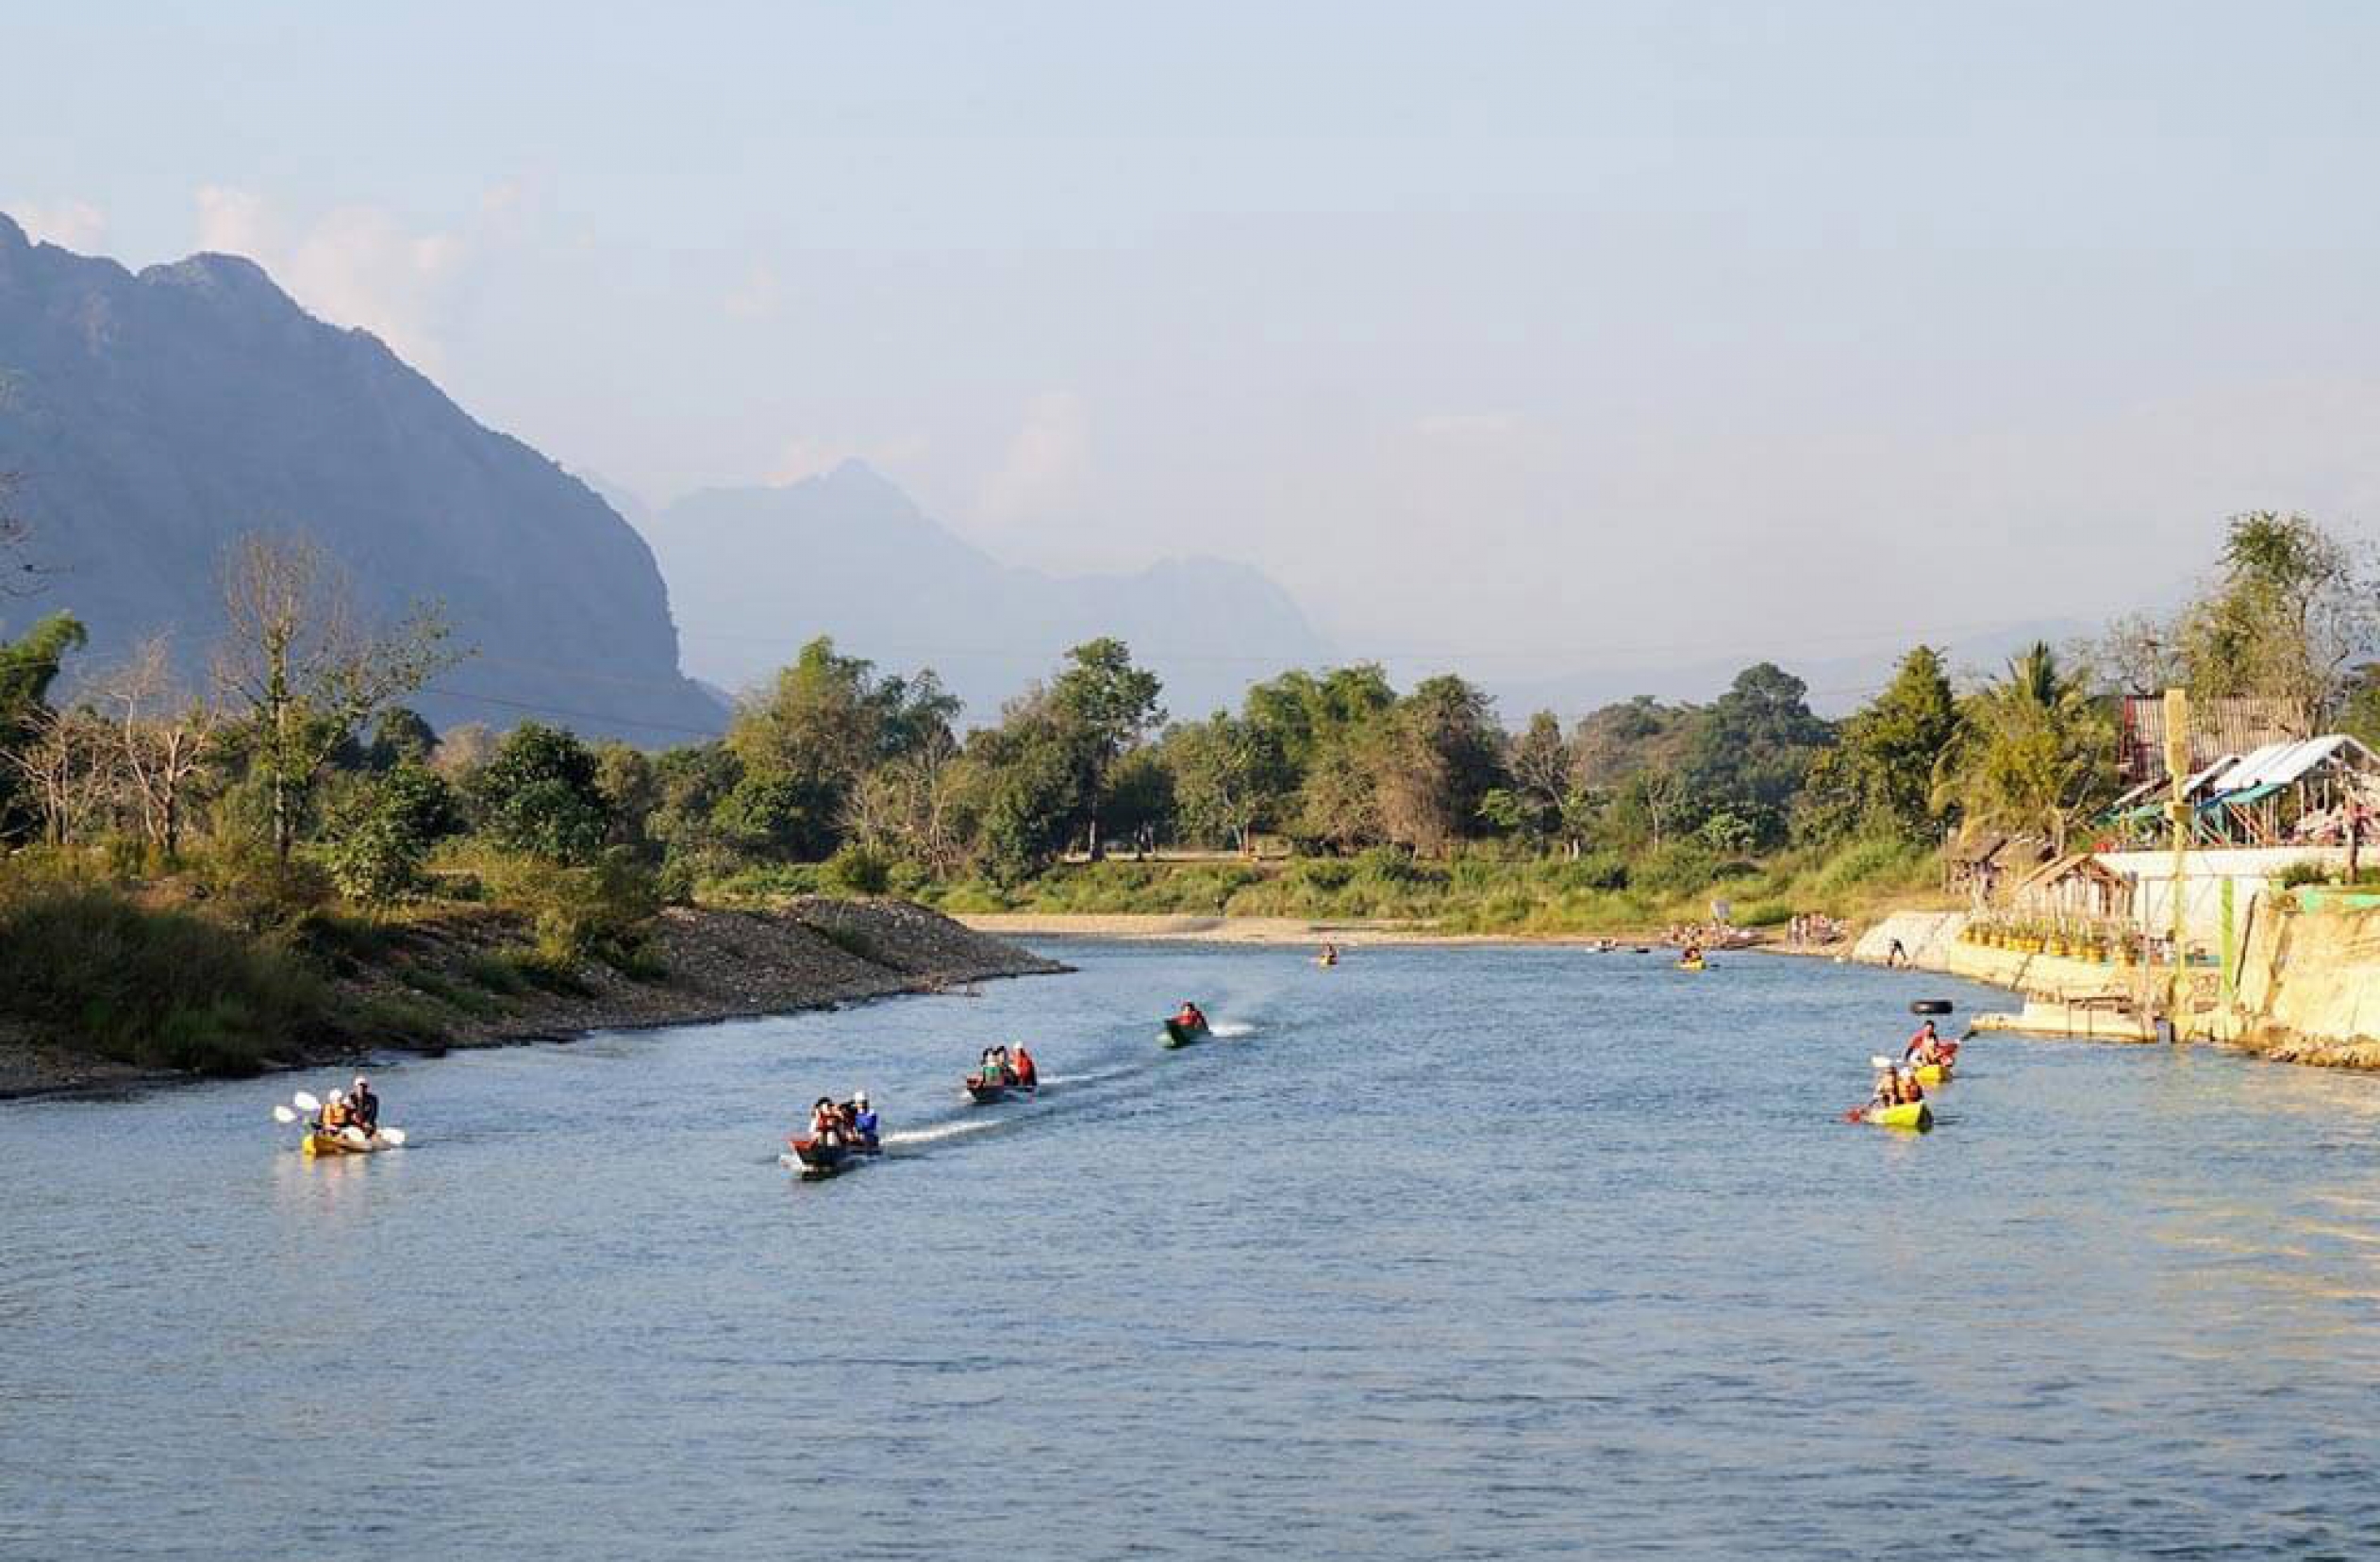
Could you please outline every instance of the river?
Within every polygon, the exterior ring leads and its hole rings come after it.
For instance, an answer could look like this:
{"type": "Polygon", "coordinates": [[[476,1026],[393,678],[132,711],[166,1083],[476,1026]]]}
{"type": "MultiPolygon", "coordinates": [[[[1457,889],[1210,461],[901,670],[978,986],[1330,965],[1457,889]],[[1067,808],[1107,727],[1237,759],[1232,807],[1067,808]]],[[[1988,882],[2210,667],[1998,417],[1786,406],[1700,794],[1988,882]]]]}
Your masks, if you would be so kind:
{"type": "Polygon", "coordinates": [[[854,1009],[404,1061],[376,1071],[388,1115],[415,1143],[375,1158],[308,1163],[267,1111],[299,1079],[200,1085],[115,1100],[0,1103],[0,1557],[252,1557],[400,1550],[424,1556],[1392,1557],[1863,1555],[1911,1547],[1974,1556],[2372,1555],[2380,1529],[2380,1079],[2255,1063],[2216,1052],[1979,1038],[1924,1138],[1840,1122],[1919,995],[2006,1007],[2004,996],[1935,979],[1737,955],[1692,977],[1654,957],[1533,948],[1363,949],[1330,972],[1277,949],[1049,943],[1080,972],[854,1009]],[[868,1086],[894,1131],[890,1156],[832,1181],[802,1184],[775,1165],[777,1140],[813,1095],[868,1086]],[[1049,1086],[1038,1102],[963,1106],[957,1075],[995,1038],[1030,1039],[1049,1086]],[[1193,995],[1232,1036],[1170,1055],[1153,1044],[1159,1014],[1193,995]]]}

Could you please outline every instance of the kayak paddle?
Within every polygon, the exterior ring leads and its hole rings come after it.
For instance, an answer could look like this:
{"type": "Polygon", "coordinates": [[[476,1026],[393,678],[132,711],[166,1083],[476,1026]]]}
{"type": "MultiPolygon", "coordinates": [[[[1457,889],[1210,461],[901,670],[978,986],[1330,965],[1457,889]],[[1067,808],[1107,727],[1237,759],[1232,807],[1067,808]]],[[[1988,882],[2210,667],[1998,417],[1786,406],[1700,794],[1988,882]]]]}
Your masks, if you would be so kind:
{"type": "Polygon", "coordinates": [[[406,1132],[399,1128],[389,1127],[377,1129],[378,1136],[391,1146],[402,1147],[407,1141],[406,1132]]]}
{"type": "Polygon", "coordinates": [[[292,1124],[301,1121],[299,1114],[286,1105],[276,1104],[271,1109],[275,1122],[285,1124],[292,1124]]]}
{"type": "Polygon", "coordinates": [[[318,1114],[322,1108],[322,1102],[310,1093],[300,1089],[292,1096],[292,1103],[297,1109],[309,1115],[318,1114]]]}

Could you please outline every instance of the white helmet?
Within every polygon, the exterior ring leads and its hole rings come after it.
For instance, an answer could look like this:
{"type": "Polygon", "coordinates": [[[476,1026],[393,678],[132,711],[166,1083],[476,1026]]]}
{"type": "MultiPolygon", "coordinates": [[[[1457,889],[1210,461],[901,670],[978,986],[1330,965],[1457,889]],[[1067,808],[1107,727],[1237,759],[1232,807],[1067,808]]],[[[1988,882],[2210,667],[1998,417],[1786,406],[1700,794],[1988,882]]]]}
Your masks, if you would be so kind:
{"type": "Polygon", "coordinates": [[[853,1099],[855,1105],[864,1106],[869,1104],[869,1095],[863,1088],[855,1092],[853,1099]]]}
{"type": "Polygon", "coordinates": [[[331,1105],[343,1105],[346,1099],[344,1091],[334,1089],[328,1093],[327,1099],[331,1105]]]}

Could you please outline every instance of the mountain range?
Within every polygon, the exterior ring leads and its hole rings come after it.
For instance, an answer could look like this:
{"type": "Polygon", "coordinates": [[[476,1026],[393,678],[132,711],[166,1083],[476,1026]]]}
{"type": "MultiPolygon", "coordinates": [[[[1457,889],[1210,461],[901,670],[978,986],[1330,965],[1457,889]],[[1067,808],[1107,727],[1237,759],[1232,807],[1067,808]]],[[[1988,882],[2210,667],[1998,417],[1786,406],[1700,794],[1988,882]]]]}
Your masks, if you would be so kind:
{"type": "Polygon", "coordinates": [[[664,584],[645,542],[604,500],[527,444],[481,425],[368,332],[335,327],[307,313],[250,260],[210,253],[139,271],[40,243],[0,214],[0,472],[18,474],[13,506],[30,524],[46,588],[35,598],[3,605],[10,634],[33,612],[71,610],[92,635],[82,665],[105,664],[152,634],[168,634],[184,676],[199,684],[223,623],[217,581],[224,547],[241,533],[306,533],[346,568],[365,613],[393,619],[417,599],[440,604],[468,658],[413,702],[438,726],[474,720],[506,727],[529,715],[656,745],[719,729],[720,702],[681,673],[664,584]]]}
{"type": "Polygon", "coordinates": [[[785,486],[699,490],[649,514],[628,495],[613,496],[653,542],[685,633],[685,662],[690,673],[726,689],[742,690],[764,678],[815,635],[831,635],[840,648],[898,672],[933,667],[979,723],[1056,666],[1070,646],[1107,634],[1126,640],[1137,660],[1163,677],[1166,706],[1179,718],[1237,706],[1248,681],[1328,659],[1329,650],[1288,591],[1252,567],[1210,558],[1176,557],[1130,573],[1057,576],[1001,562],[924,514],[907,495],[874,469],[853,459],[824,474],[785,486]]]}

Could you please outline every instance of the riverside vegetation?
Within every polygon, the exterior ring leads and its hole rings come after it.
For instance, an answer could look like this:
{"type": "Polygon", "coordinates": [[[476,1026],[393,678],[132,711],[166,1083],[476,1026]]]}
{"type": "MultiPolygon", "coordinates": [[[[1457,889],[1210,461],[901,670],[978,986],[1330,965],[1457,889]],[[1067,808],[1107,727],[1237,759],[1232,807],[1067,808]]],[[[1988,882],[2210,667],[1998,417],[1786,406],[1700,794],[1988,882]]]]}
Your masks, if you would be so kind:
{"type": "Polygon", "coordinates": [[[116,667],[75,668],[78,624],[56,612],[0,648],[0,1024],[101,1055],[174,1068],[252,1068],[292,1036],[426,1044],[529,993],[669,976],[657,933],[665,906],[771,903],[791,895],[903,896],[953,910],[1151,911],[1394,919],[1457,932],[1620,932],[1704,916],[1716,898],[1755,927],[1807,911],[1858,917],[1931,893],[1945,836],[1971,824],[2066,839],[2112,791],[2113,733],[2103,691],[2179,682],[2207,693],[2281,693],[2316,718],[2373,724],[2380,690],[2349,664],[2372,621],[2347,546],[2302,517],[2240,517],[2204,596],[2169,624],[2120,623],[2102,643],[2062,652],[2039,644],[1960,690],[1936,649],[1912,648],[1886,688],[1839,723],[1813,714],[1802,681],[1764,661],[1707,705],[1624,702],[1570,727],[1544,711],[1509,732],[1480,688],[1450,673],[1399,690],[1376,665],[1290,672],[1250,688],[1239,710],[1168,722],[1159,683],[1118,640],[1092,640],[971,734],[934,673],[890,674],[820,639],[738,706],[723,739],[652,753],[539,723],[433,732],[404,702],[460,656],[428,607],[391,626],[359,623],[335,561],[303,540],[247,538],[223,562],[226,630],[209,689],[177,689],[162,643],[116,667]],[[1186,863],[1115,859],[1111,846],[1207,848],[1214,858],[1186,863]]]}

